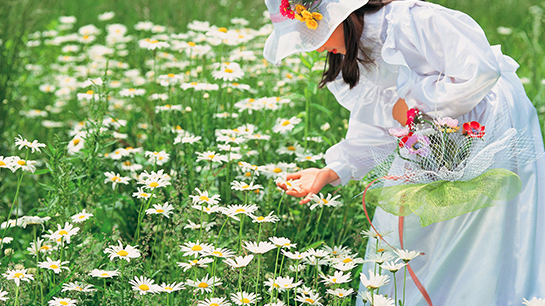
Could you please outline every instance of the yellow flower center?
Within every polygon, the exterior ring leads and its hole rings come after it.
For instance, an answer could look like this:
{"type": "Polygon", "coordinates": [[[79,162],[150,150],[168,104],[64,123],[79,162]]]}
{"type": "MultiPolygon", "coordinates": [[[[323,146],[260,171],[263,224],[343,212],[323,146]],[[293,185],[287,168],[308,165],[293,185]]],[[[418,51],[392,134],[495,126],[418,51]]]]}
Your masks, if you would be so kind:
{"type": "Polygon", "coordinates": [[[219,306],[219,304],[215,303],[211,303],[210,306],[219,306]]]}
{"type": "Polygon", "coordinates": [[[46,245],[44,245],[40,247],[40,250],[46,250],[50,249],[50,247],[46,245]]]}
{"type": "Polygon", "coordinates": [[[288,149],[286,150],[291,151],[296,151],[296,148],[294,146],[290,146],[286,148],[288,149]]]}
{"type": "Polygon", "coordinates": [[[91,95],[95,92],[91,90],[88,90],[86,93],[86,94],[91,95]]]}
{"type": "Polygon", "coordinates": [[[126,166],[129,166],[133,164],[129,161],[126,161],[122,163],[126,166]]]}
{"type": "Polygon", "coordinates": [[[61,232],[60,230],[58,234],[61,235],[68,235],[68,232],[65,230],[61,230],[61,232]]]}
{"type": "Polygon", "coordinates": [[[167,75],[169,78],[172,78],[176,75],[172,73],[171,73],[167,75]]]}
{"type": "Polygon", "coordinates": [[[75,139],[74,138],[73,143],[74,146],[78,144],[81,140],[79,139],[75,139]]]}
{"type": "Polygon", "coordinates": [[[238,86],[241,84],[237,83],[232,83],[233,86],[238,86]]]}
{"type": "Polygon", "coordinates": [[[350,258],[347,258],[342,261],[344,263],[348,263],[354,261],[350,258]]]}
{"type": "Polygon", "coordinates": [[[199,245],[195,245],[190,249],[193,251],[200,251],[204,249],[199,245]]]}
{"type": "Polygon", "coordinates": [[[238,209],[234,212],[236,213],[245,212],[245,209],[241,208],[239,209],[238,209]]]}
{"type": "Polygon", "coordinates": [[[181,126],[177,125],[176,128],[176,130],[182,130],[181,126]]]}
{"type": "Polygon", "coordinates": [[[52,269],[58,269],[59,267],[57,265],[53,264],[49,267],[52,269]]]}
{"type": "Polygon", "coordinates": [[[282,169],[278,167],[275,167],[273,170],[274,173],[281,173],[282,171],[282,169]]]}
{"type": "Polygon", "coordinates": [[[198,284],[198,287],[201,288],[206,288],[210,286],[206,283],[204,282],[203,282],[202,282],[198,284]]]}
{"type": "Polygon", "coordinates": [[[310,303],[314,303],[315,301],[314,300],[310,298],[306,298],[305,301],[310,303]]]}
{"type": "Polygon", "coordinates": [[[233,73],[233,70],[228,68],[227,67],[224,71],[224,72],[229,73],[233,73]]]}
{"type": "Polygon", "coordinates": [[[120,256],[127,256],[128,254],[128,252],[124,250],[121,250],[116,253],[120,256]]]}
{"type": "Polygon", "coordinates": [[[159,186],[160,185],[156,182],[153,182],[149,184],[149,188],[150,187],[154,188],[159,186]]]}
{"type": "Polygon", "coordinates": [[[196,264],[198,263],[198,259],[194,259],[196,260],[192,260],[191,263],[196,264]]]}
{"type": "Polygon", "coordinates": [[[246,172],[245,175],[247,177],[251,177],[251,172],[246,172]]]}
{"type": "Polygon", "coordinates": [[[336,283],[337,282],[337,278],[332,278],[332,282],[336,283]]]}
{"type": "Polygon", "coordinates": [[[77,286],[74,288],[79,291],[82,291],[83,289],[81,287],[77,286]]]}
{"type": "Polygon", "coordinates": [[[165,287],[164,290],[168,290],[171,291],[174,289],[171,287],[165,287]]]}
{"type": "Polygon", "coordinates": [[[261,216],[256,219],[259,221],[263,221],[265,218],[262,216],[261,216]]]}
{"type": "Polygon", "coordinates": [[[110,275],[107,273],[102,273],[101,276],[103,277],[107,277],[110,275]]]}
{"type": "Polygon", "coordinates": [[[223,27],[221,27],[217,30],[220,32],[227,33],[227,28],[223,27]]]}
{"type": "Polygon", "coordinates": [[[6,166],[6,163],[2,161],[0,161],[0,166],[6,166]]]}
{"type": "Polygon", "coordinates": [[[138,288],[143,291],[148,291],[150,289],[148,285],[144,284],[140,284],[138,288]]]}
{"type": "Polygon", "coordinates": [[[212,254],[217,255],[219,257],[223,257],[223,253],[222,253],[218,251],[214,251],[213,253],[212,251],[212,254]]]}
{"type": "Polygon", "coordinates": [[[59,304],[62,305],[68,305],[68,302],[64,301],[59,301],[59,304]]]}
{"type": "Polygon", "coordinates": [[[20,278],[24,277],[24,274],[22,273],[18,273],[20,272],[16,273],[15,274],[13,278],[20,278]]]}
{"type": "Polygon", "coordinates": [[[27,163],[23,160],[20,160],[16,162],[18,163],[18,164],[22,166],[23,166],[27,163]]]}
{"type": "Polygon", "coordinates": [[[313,158],[310,156],[306,156],[305,159],[310,160],[313,158]]]}
{"type": "Polygon", "coordinates": [[[341,297],[345,294],[342,293],[337,294],[341,297]]]}
{"type": "Polygon", "coordinates": [[[196,46],[196,43],[190,41],[189,43],[188,41],[188,45],[192,47],[196,46]]]}
{"type": "Polygon", "coordinates": [[[248,184],[246,184],[241,187],[244,189],[246,189],[250,187],[248,184]]]}
{"type": "Polygon", "coordinates": [[[162,209],[157,209],[156,212],[158,213],[162,213],[165,211],[162,209]]]}
{"type": "Polygon", "coordinates": [[[282,126],[286,126],[290,124],[290,121],[289,120],[285,120],[282,124],[282,126]]]}
{"type": "Polygon", "coordinates": [[[147,197],[150,196],[146,193],[141,193],[140,196],[143,197],[147,197]]]}
{"type": "Polygon", "coordinates": [[[242,298],[241,301],[242,302],[246,304],[250,303],[250,300],[247,298],[242,298]]]}
{"type": "Polygon", "coordinates": [[[115,182],[117,181],[120,181],[120,178],[117,176],[115,176],[110,179],[115,182]]]}
{"type": "Polygon", "coordinates": [[[195,86],[199,84],[196,82],[191,82],[190,85],[195,86]]]}
{"type": "Polygon", "coordinates": [[[215,156],[215,154],[213,154],[206,156],[210,159],[213,159],[215,156]]]}

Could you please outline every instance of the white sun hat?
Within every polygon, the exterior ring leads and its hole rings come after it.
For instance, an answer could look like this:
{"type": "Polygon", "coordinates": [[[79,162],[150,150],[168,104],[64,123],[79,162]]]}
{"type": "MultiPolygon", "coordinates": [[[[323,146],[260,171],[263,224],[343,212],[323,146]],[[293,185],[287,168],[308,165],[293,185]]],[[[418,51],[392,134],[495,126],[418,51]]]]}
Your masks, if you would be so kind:
{"type": "MultiPolygon", "coordinates": [[[[366,4],[370,0],[321,0],[316,8],[311,11],[318,12],[324,17],[321,20],[317,21],[318,25],[316,29],[310,29],[305,23],[295,19],[291,19],[283,15],[279,10],[283,0],[265,0],[274,28],[273,32],[268,38],[265,44],[263,55],[270,62],[276,65],[284,58],[295,53],[312,51],[316,50],[326,42],[337,27],[342,22],[354,11],[366,4]]],[[[295,5],[302,1],[291,0],[291,9],[295,11],[295,5]]],[[[314,6],[319,0],[313,3],[314,6]]]]}

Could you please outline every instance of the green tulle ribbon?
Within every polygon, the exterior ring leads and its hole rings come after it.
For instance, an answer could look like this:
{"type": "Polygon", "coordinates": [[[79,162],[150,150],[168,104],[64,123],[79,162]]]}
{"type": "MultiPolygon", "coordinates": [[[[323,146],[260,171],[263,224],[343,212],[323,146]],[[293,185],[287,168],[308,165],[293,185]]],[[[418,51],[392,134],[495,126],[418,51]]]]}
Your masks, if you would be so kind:
{"type": "Polygon", "coordinates": [[[448,220],[466,213],[486,207],[493,206],[501,202],[507,202],[517,196],[521,189],[522,183],[517,174],[505,169],[492,169],[469,181],[440,181],[424,184],[399,185],[388,187],[381,187],[367,190],[366,202],[373,204],[396,216],[406,216],[413,213],[420,217],[420,222],[423,227],[440,221],[448,220]]]}

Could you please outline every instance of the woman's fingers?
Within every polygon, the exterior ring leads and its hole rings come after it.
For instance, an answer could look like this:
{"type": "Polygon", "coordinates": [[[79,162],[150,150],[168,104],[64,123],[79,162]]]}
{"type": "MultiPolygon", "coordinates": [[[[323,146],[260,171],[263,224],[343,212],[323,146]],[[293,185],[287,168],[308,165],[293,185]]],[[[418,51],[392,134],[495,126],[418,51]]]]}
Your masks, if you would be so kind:
{"type": "Polygon", "coordinates": [[[301,178],[301,172],[299,171],[300,172],[291,173],[287,174],[286,177],[286,181],[291,180],[296,180],[301,178]]]}

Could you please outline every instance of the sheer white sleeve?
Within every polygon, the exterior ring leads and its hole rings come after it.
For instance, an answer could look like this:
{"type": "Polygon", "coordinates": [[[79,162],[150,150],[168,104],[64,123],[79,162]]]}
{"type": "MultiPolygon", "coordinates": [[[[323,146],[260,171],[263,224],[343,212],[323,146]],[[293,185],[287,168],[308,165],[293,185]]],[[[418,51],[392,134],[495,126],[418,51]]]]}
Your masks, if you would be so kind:
{"type": "Polygon", "coordinates": [[[405,100],[409,108],[414,107],[427,111],[438,116],[458,117],[469,112],[483,99],[500,77],[500,69],[496,58],[482,29],[472,18],[460,12],[451,10],[429,3],[422,3],[411,1],[402,1],[393,6],[392,11],[386,16],[388,24],[385,40],[381,54],[387,63],[399,66],[397,85],[399,96],[405,100]]]}

